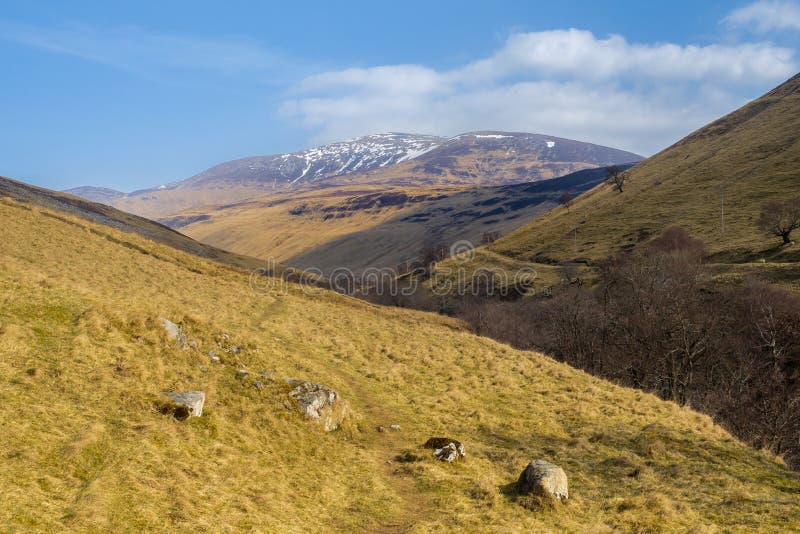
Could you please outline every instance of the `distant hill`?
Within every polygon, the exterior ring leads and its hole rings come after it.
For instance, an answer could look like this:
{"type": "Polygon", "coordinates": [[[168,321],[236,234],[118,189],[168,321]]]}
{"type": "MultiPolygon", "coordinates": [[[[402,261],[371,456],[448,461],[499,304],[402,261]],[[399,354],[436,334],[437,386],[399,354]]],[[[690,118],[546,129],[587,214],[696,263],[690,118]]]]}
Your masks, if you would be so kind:
{"type": "Polygon", "coordinates": [[[609,184],[602,184],[584,194],[568,209],[558,208],[491,245],[490,250],[514,259],[549,263],[567,260],[592,261],[608,255],[616,250],[634,248],[646,243],[670,225],[680,225],[705,242],[714,260],[719,262],[800,261],[800,250],[797,246],[777,247],[778,241],[762,234],[755,224],[766,201],[800,197],[800,74],[763,96],[695,132],[628,171],[622,194],[609,184]]]}
{"type": "Polygon", "coordinates": [[[264,258],[271,257],[295,267],[316,267],[327,273],[339,266],[359,271],[369,267],[393,267],[407,260],[414,260],[426,244],[439,244],[447,246],[459,240],[467,240],[478,246],[486,233],[505,234],[558,205],[564,192],[576,196],[605,179],[605,168],[580,171],[560,178],[537,182],[490,187],[425,186],[407,187],[384,185],[334,185],[274,195],[216,208],[191,211],[161,221],[203,242],[249,255],[264,258]]]}
{"type": "Polygon", "coordinates": [[[63,192],[86,199],[91,201],[105,204],[109,204],[115,200],[126,196],[127,194],[116,190],[102,187],[83,186],[65,190],[63,192]]]}
{"type": "MultiPolygon", "coordinates": [[[[107,199],[111,204],[125,211],[153,218],[172,216],[184,210],[204,206],[234,203],[245,199],[308,188],[325,186],[332,182],[351,185],[362,184],[417,186],[434,185],[497,185],[536,181],[564,175],[582,169],[639,161],[641,157],[632,153],[582,142],[537,134],[498,132],[473,132],[450,138],[398,133],[376,134],[287,154],[251,157],[222,163],[188,179],[134,192],[128,195],[107,199]]],[[[87,194],[97,199],[95,188],[88,188],[87,194]]]]}

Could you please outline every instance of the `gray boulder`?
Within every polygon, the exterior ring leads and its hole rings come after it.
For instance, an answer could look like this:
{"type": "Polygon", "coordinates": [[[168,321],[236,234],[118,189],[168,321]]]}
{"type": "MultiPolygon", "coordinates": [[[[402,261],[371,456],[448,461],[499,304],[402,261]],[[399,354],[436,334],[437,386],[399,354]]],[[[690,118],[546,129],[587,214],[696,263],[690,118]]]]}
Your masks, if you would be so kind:
{"type": "Polygon", "coordinates": [[[552,498],[559,501],[568,500],[568,482],[566,474],[562,468],[549,462],[542,460],[536,460],[529,463],[518,479],[517,486],[517,491],[523,495],[532,494],[552,498]]]}
{"type": "Polygon", "coordinates": [[[189,417],[201,417],[205,400],[205,395],[203,391],[190,391],[184,392],[164,391],[161,394],[169,398],[171,402],[170,410],[177,418],[181,419],[189,417]]]}
{"type": "Polygon", "coordinates": [[[340,398],[337,392],[325,386],[305,381],[293,380],[286,380],[286,383],[294,387],[288,394],[297,402],[298,410],[308,418],[318,421],[326,431],[335,430],[343,421],[349,410],[348,404],[340,398]]]}

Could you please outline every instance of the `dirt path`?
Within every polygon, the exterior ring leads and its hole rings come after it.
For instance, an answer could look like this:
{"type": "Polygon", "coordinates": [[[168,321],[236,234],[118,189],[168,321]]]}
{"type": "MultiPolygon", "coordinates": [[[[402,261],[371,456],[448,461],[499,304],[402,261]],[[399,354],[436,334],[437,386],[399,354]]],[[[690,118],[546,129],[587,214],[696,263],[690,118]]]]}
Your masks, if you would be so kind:
{"type": "Polygon", "coordinates": [[[364,442],[375,454],[382,477],[394,491],[401,501],[401,511],[393,518],[380,526],[379,532],[395,533],[408,532],[421,521],[430,518],[434,511],[427,500],[419,493],[416,483],[412,476],[402,472],[403,464],[396,461],[395,457],[403,450],[414,446],[408,440],[408,436],[404,434],[403,429],[397,431],[387,428],[392,424],[402,424],[402,421],[396,421],[396,415],[381,402],[373,402],[368,393],[356,384],[350,383],[352,390],[358,394],[362,402],[362,414],[367,425],[364,442]],[[378,424],[386,427],[383,432],[377,431],[378,424]]]}

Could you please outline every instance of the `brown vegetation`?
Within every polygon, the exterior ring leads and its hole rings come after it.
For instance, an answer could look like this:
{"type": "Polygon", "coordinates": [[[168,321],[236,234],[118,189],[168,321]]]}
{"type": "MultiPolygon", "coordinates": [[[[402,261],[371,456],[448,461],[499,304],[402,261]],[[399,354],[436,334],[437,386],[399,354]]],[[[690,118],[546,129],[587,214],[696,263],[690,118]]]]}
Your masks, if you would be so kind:
{"type": "Polygon", "coordinates": [[[785,457],[796,469],[800,462],[800,298],[790,292],[755,281],[724,288],[713,283],[710,268],[703,264],[704,245],[679,228],[669,228],[643,252],[617,255],[603,263],[598,284],[590,289],[567,283],[553,291],[551,298],[534,297],[515,302],[473,297],[462,301],[456,314],[468,322],[475,331],[521,348],[542,350],[574,366],[623,384],[656,393],[659,397],[709,413],[742,438],[757,447],[765,447],[785,457]]]}

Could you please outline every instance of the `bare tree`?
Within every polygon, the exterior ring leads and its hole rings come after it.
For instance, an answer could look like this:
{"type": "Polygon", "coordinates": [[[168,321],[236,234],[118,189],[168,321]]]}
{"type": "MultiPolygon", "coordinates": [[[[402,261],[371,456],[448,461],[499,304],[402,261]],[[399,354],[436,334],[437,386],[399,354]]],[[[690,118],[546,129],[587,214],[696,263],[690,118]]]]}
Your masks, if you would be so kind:
{"type": "Polygon", "coordinates": [[[569,208],[571,204],[573,199],[573,195],[568,192],[564,192],[558,197],[558,201],[563,205],[564,205],[568,208],[569,208]]]}
{"type": "Polygon", "coordinates": [[[434,264],[445,259],[448,255],[448,249],[444,244],[435,242],[426,242],[421,249],[419,253],[418,260],[421,265],[421,274],[425,277],[429,276],[432,268],[434,264]]]}
{"type": "Polygon", "coordinates": [[[608,183],[610,183],[621,193],[623,192],[623,188],[626,180],[626,175],[618,166],[614,165],[606,168],[606,178],[608,183]]]}
{"type": "Polygon", "coordinates": [[[762,211],[758,223],[759,228],[768,234],[777,236],[782,238],[784,244],[791,243],[790,236],[791,232],[800,227],[800,198],[796,198],[784,201],[775,201],[769,202],[762,207],[762,211]]]}

